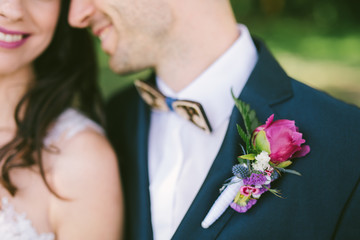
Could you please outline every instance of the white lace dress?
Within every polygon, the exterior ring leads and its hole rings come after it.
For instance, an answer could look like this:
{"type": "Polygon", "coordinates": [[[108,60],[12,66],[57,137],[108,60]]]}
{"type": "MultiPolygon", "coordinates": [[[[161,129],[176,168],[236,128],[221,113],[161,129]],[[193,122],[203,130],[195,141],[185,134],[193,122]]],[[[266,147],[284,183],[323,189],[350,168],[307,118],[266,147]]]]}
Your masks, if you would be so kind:
{"type": "MultiPolygon", "coordinates": [[[[33,226],[31,221],[26,217],[26,213],[20,213],[15,210],[6,197],[2,197],[0,207],[0,240],[55,240],[55,233],[37,233],[33,226]]],[[[73,109],[69,109],[60,115],[52,129],[44,140],[44,144],[48,146],[60,138],[64,133],[66,139],[69,139],[78,133],[89,127],[103,134],[103,129],[98,125],[89,119],[73,109]]]]}

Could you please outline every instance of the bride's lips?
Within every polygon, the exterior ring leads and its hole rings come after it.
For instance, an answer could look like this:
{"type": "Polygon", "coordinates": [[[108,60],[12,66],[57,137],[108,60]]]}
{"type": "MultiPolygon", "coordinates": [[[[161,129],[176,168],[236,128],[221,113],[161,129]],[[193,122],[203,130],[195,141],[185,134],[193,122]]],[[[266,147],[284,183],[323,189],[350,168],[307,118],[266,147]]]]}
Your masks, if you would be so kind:
{"type": "Polygon", "coordinates": [[[30,35],[30,33],[23,32],[17,31],[13,31],[5,29],[0,27],[0,47],[9,49],[13,49],[19,47],[23,45],[29,37],[30,35]]]}

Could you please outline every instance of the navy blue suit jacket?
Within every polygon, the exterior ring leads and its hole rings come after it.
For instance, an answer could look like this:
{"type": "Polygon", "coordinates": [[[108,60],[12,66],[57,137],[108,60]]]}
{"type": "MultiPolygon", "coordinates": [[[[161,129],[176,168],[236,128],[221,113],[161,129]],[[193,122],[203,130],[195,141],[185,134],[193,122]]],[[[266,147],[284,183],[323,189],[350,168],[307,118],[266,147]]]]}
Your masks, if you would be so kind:
{"type": "MultiPolygon", "coordinates": [[[[236,124],[243,124],[237,109],[233,110],[228,129],[222,146],[200,190],[172,239],[360,239],[360,191],[359,187],[360,157],[360,112],[357,107],[345,104],[288,77],[279,65],[261,42],[256,41],[259,56],[259,60],[239,98],[249,103],[256,112],[260,121],[264,122],[273,112],[276,119],[294,119],[312,151],[306,157],[295,160],[291,168],[302,173],[301,177],[286,173],[271,186],[281,190],[285,199],[279,198],[268,192],[261,197],[256,205],[245,214],[239,214],[230,208],[208,229],[201,229],[201,222],[219,194],[219,189],[227,178],[232,176],[231,170],[241,152],[239,145],[241,141],[237,133],[236,124]]],[[[126,216],[125,239],[152,239],[152,234],[147,157],[150,109],[139,97],[134,87],[133,86],[115,95],[107,105],[108,135],[118,155],[124,190],[126,216]]]]}

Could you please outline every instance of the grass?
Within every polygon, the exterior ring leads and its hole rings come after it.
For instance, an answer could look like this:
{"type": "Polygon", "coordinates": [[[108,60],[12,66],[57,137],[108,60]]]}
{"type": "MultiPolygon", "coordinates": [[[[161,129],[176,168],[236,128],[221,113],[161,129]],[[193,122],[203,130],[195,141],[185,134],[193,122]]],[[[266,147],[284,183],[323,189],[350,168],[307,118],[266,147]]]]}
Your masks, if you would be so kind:
{"type": "MultiPolygon", "coordinates": [[[[346,102],[360,106],[360,30],[353,30],[356,28],[350,28],[334,31],[317,26],[310,22],[282,18],[284,19],[265,19],[245,20],[243,21],[249,28],[252,34],[264,39],[269,48],[289,75],[313,87],[327,92],[331,95],[346,102]]],[[[100,84],[105,97],[109,96],[114,92],[128,84],[134,79],[134,76],[119,76],[111,72],[107,66],[107,58],[99,49],[100,71],[100,84]]]]}

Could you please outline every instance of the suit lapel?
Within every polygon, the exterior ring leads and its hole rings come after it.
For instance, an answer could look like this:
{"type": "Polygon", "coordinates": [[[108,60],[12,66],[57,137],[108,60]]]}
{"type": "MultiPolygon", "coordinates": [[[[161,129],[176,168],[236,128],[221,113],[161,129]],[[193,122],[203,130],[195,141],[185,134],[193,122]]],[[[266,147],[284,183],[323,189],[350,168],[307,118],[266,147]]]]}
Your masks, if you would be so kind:
{"type": "Polygon", "coordinates": [[[133,180],[138,183],[135,184],[136,188],[132,190],[136,192],[134,199],[132,200],[136,202],[129,205],[136,209],[131,210],[132,213],[136,213],[136,216],[129,216],[132,220],[131,226],[137,229],[131,229],[134,235],[134,239],[139,239],[144,240],[149,239],[153,239],[153,235],[151,222],[150,203],[149,185],[148,170],[148,138],[150,118],[150,111],[147,105],[141,100],[139,100],[138,109],[138,121],[135,145],[137,148],[137,152],[136,161],[134,167],[135,171],[133,171],[134,176],[133,180]]]}
{"type": "Polygon", "coordinates": [[[200,224],[218,195],[221,187],[225,180],[231,177],[231,169],[236,160],[236,156],[241,153],[241,146],[234,147],[235,142],[240,142],[236,129],[236,123],[240,123],[240,117],[237,112],[233,111],[228,129],[219,152],[200,190],[189,209],[174,235],[172,239],[192,239],[193,236],[201,236],[202,239],[213,239],[221,229],[222,227],[233,213],[230,211],[226,211],[223,215],[212,228],[206,230],[201,228],[200,224]]]}
{"type": "MultiPolygon", "coordinates": [[[[233,214],[238,214],[229,207],[222,216],[208,229],[203,229],[200,224],[219,194],[219,189],[225,181],[232,176],[231,170],[233,165],[237,163],[237,158],[241,153],[241,149],[240,144],[244,145],[237,132],[236,124],[243,126],[243,121],[238,110],[234,107],[226,134],[219,152],[201,188],[185,216],[174,235],[172,239],[191,239],[195,238],[208,239],[215,239],[224,226],[230,219],[233,214]]],[[[255,110],[260,121],[264,122],[273,112],[270,105],[286,100],[292,96],[292,92],[290,82],[281,68],[261,43],[255,41],[258,48],[259,58],[258,62],[239,98],[248,103],[255,110]]]]}

